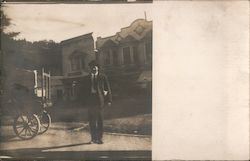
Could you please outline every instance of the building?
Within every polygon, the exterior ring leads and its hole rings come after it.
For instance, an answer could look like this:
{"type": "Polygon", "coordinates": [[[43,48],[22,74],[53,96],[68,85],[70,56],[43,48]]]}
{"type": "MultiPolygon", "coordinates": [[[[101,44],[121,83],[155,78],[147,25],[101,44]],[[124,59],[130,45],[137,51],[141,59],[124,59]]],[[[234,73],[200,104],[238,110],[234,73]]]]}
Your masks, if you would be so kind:
{"type": "Polygon", "coordinates": [[[61,43],[62,51],[62,56],[63,72],[63,76],[67,77],[68,75],[69,77],[76,76],[83,76],[87,74],[88,74],[88,62],[94,59],[95,59],[94,48],[94,41],[91,33],[88,34],[82,35],[77,37],[62,41],[61,43]]]}
{"type": "Polygon", "coordinates": [[[138,69],[150,69],[152,66],[152,21],[148,21],[144,19],[137,19],[129,26],[121,29],[121,31],[112,36],[103,38],[98,37],[96,43],[96,47],[98,51],[97,56],[98,61],[103,68],[108,72],[117,72],[123,71],[129,68],[138,69]]]}
{"type": "Polygon", "coordinates": [[[120,31],[113,35],[105,38],[98,37],[96,42],[97,54],[97,59],[99,63],[103,69],[109,76],[112,80],[116,80],[114,82],[115,85],[118,81],[119,82],[116,86],[122,86],[129,87],[124,84],[128,83],[131,88],[135,83],[139,84],[143,84],[144,88],[146,84],[150,84],[152,81],[152,34],[152,21],[148,21],[144,19],[138,19],[132,22],[130,26],[122,28],[120,31]]]}
{"type": "Polygon", "coordinates": [[[144,19],[136,19],[130,26],[122,28],[122,29],[114,35],[104,38],[98,37],[96,43],[96,51],[94,47],[94,40],[91,32],[80,36],[65,40],[61,42],[62,60],[62,75],[58,76],[52,76],[51,80],[52,90],[52,97],[55,100],[63,99],[64,100],[74,100],[81,99],[81,90],[84,84],[81,81],[88,75],[89,71],[88,63],[93,60],[98,60],[102,70],[109,76],[114,94],[119,92],[119,88],[123,91],[125,90],[120,88],[124,86],[127,90],[134,89],[134,85],[140,85],[145,88],[151,87],[152,78],[152,21],[148,21],[144,19]]]}
{"type": "Polygon", "coordinates": [[[62,75],[60,76],[56,76],[52,77],[52,84],[53,96],[55,99],[74,100],[78,99],[79,97],[79,93],[81,88],[81,84],[80,82],[83,77],[88,75],[89,71],[88,64],[91,61],[95,59],[94,44],[94,40],[91,32],[80,36],[65,40],[60,43],[61,44],[62,54],[62,75]]]}

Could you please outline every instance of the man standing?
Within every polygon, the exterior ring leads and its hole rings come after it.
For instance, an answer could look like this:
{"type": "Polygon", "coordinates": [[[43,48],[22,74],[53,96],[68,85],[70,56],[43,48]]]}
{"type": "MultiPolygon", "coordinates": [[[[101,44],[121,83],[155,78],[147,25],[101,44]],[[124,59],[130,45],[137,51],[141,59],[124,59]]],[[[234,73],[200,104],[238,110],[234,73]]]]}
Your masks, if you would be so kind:
{"type": "Polygon", "coordinates": [[[91,61],[89,64],[90,70],[91,71],[87,79],[87,88],[86,90],[88,94],[87,100],[88,104],[88,117],[89,125],[90,129],[91,139],[90,143],[103,144],[102,138],[103,136],[103,111],[106,101],[109,107],[110,105],[111,107],[112,97],[112,96],[109,82],[106,75],[102,73],[100,73],[99,66],[95,61],[91,61]]]}

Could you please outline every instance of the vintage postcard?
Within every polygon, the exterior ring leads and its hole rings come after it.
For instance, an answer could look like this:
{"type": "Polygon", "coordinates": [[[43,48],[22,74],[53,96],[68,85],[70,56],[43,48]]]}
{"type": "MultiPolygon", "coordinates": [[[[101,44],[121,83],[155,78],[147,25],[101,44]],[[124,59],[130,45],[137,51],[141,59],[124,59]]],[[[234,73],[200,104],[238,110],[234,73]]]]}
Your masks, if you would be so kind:
{"type": "Polygon", "coordinates": [[[249,160],[249,62],[250,6],[248,0],[216,0],[165,0],[104,0],[64,1],[57,0],[46,2],[36,1],[3,2],[1,8],[1,127],[0,158],[4,160],[139,160],[249,160]]]}

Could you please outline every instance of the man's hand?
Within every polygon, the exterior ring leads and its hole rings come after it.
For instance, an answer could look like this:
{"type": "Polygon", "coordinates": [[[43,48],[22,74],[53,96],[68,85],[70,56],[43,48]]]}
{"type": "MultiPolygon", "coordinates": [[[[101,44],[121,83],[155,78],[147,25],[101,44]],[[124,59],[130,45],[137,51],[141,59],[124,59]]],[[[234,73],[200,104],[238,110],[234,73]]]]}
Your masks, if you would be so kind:
{"type": "Polygon", "coordinates": [[[112,103],[111,105],[111,102],[108,102],[108,107],[111,107],[112,103]]]}

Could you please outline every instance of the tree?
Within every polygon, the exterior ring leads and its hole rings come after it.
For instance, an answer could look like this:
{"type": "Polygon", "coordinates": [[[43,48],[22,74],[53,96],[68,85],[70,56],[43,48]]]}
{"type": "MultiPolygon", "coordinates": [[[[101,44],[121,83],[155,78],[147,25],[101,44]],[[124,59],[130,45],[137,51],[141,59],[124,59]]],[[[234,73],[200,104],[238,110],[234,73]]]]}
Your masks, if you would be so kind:
{"type": "Polygon", "coordinates": [[[5,29],[11,25],[11,20],[4,13],[1,9],[1,22],[3,22],[1,28],[1,59],[1,67],[4,67],[4,72],[1,74],[11,72],[10,70],[13,68],[18,68],[32,70],[39,70],[44,67],[47,71],[51,71],[52,75],[57,75],[61,74],[61,67],[62,69],[61,60],[61,51],[60,44],[56,43],[51,40],[44,40],[33,42],[26,41],[25,39],[19,40],[13,39],[20,33],[16,32],[6,33],[5,29]]]}
{"type": "Polygon", "coordinates": [[[5,27],[10,25],[10,19],[6,17],[6,16],[3,11],[3,6],[0,11],[1,13],[1,32],[5,27]]]}

